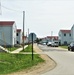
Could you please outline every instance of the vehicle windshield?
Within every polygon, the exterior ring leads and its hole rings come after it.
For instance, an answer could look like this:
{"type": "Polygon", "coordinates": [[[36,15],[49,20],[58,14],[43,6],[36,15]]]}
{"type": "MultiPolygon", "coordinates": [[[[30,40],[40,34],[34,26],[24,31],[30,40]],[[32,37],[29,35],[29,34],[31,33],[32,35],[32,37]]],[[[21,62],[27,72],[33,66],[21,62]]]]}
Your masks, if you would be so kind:
{"type": "Polygon", "coordinates": [[[71,46],[74,46],[74,43],[71,43],[71,46]]]}
{"type": "Polygon", "coordinates": [[[58,42],[54,42],[57,44],[58,44],[58,42]]]}

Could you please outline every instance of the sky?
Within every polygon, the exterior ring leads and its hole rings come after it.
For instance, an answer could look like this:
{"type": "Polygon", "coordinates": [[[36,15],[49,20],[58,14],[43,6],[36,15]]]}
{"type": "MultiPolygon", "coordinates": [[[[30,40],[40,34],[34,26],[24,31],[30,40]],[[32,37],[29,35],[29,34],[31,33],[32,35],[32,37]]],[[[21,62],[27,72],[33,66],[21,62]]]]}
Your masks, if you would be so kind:
{"type": "Polygon", "coordinates": [[[52,36],[50,35],[54,36],[58,36],[58,33],[60,29],[71,29],[71,28],[74,23],[74,1],[72,0],[0,0],[1,4],[0,9],[1,16],[0,14],[0,21],[15,21],[18,29],[23,29],[23,11],[25,11],[25,34],[25,36],[27,32],[28,34],[28,27],[29,29],[29,33],[33,32],[38,36],[36,37],[41,37],[52,36]]]}

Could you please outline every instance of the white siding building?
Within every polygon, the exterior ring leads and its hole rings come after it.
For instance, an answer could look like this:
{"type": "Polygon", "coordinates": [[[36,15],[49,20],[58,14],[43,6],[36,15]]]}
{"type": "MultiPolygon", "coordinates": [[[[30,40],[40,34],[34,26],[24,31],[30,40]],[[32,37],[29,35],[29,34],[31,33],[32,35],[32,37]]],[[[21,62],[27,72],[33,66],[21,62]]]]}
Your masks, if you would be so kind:
{"type": "Polygon", "coordinates": [[[74,24],[71,29],[71,33],[72,37],[71,35],[72,38],[73,43],[74,41],[74,24]]]}
{"type": "Polygon", "coordinates": [[[17,44],[22,44],[22,33],[21,29],[17,29],[17,44]]]}
{"type": "Polygon", "coordinates": [[[70,44],[72,40],[71,35],[71,30],[60,30],[59,33],[59,44],[61,45],[65,45],[70,44]]]}
{"type": "Polygon", "coordinates": [[[51,42],[58,42],[58,36],[47,36],[47,40],[51,42]]]}
{"type": "Polygon", "coordinates": [[[16,43],[16,26],[15,21],[0,21],[0,45],[7,46],[14,46],[16,43]]]}

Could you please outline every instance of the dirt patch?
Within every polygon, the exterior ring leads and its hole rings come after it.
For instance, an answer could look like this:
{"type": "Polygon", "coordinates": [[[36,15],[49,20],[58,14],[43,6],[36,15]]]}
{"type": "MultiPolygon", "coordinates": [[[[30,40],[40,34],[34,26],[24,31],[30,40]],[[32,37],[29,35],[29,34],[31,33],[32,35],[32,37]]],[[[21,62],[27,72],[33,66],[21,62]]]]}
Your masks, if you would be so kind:
{"type": "MultiPolygon", "coordinates": [[[[45,54],[40,54],[40,57],[46,61],[43,63],[38,64],[38,65],[31,68],[32,69],[24,70],[10,74],[7,75],[41,75],[41,74],[53,69],[56,65],[55,61],[53,60],[45,54]]],[[[43,51],[41,50],[40,50],[36,44],[34,46],[34,50],[36,53],[41,52],[43,51]]]]}

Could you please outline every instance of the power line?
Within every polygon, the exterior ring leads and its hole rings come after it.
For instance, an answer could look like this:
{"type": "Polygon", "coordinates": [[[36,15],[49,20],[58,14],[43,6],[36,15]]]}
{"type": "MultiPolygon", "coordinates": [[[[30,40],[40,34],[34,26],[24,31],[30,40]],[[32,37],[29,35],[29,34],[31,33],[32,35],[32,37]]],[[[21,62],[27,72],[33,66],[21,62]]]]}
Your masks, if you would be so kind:
{"type": "Polygon", "coordinates": [[[0,6],[8,10],[13,11],[20,13],[22,13],[22,11],[9,8],[3,5],[0,6]]]}
{"type": "Polygon", "coordinates": [[[4,9],[5,7],[5,9],[17,12],[22,13],[22,11],[18,10],[12,9],[1,4],[1,0],[0,1],[0,10],[2,6],[4,9]]]}
{"type": "Polygon", "coordinates": [[[0,16],[2,14],[1,5],[1,1],[0,4],[0,16]]]}

